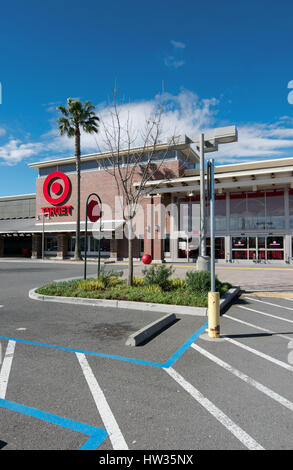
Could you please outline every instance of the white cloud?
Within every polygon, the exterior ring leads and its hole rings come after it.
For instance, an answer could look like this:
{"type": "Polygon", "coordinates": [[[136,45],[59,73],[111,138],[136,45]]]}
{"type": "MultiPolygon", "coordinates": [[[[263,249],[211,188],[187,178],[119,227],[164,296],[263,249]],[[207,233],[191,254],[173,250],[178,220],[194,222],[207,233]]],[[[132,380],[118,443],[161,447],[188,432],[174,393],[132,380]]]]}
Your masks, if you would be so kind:
{"type": "MultiPolygon", "coordinates": [[[[276,123],[250,123],[238,126],[239,139],[237,143],[219,145],[219,152],[208,155],[214,157],[217,163],[225,163],[242,162],[254,159],[266,159],[293,156],[293,138],[292,117],[283,115],[276,123]]],[[[164,103],[161,141],[173,135],[185,134],[190,137],[197,136],[201,131],[208,132],[215,127],[222,126],[221,122],[216,121],[217,114],[221,103],[215,98],[207,99],[200,99],[194,92],[183,89],[177,96],[166,92],[163,97],[164,103]]],[[[50,120],[51,130],[34,142],[23,141],[10,137],[5,145],[0,146],[0,164],[15,165],[21,161],[32,159],[38,160],[70,156],[74,154],[74,138],[61,137],[58,133],[58,128],[55,119],[50,120]]],[[[143,142],[142,135],[146,122],[156,111],[160,99],[158,95],[152,99],[121,104],[118,110],[123,127],[129,119],[133,142],[133,146],[140,146],[143,142]]],[[[83,154],[92,153],[105,150],[105,133],[101,122],[99,135],[81,134],[81,148],[83,154]]],[[[97,113],[106,128],[110,129],[112,124],[111,107],[103,103],[96,106],[97,113]]],[[[126,137],[124,141],[126,147],[126,137]]]]}
{"type": "MultiPolygon", "coordinates": [[[[177,95],[173,95],[166,92],[163,96],[164,103],[162,121],[162,134],[161,139],[165,139],[174,135],[185,134],[189,135],[198,133],[201,127],[208,127],[212,125],[216,111],[215,107],[218,103],[215,98],[207,100],[200,100],[196,94],[187,90],[183,90],[177,95]]],[[[133,146],[138,146],[143,144],[143,134],[147,121],[156,112],[160,99],[159,95],[153,99],[148,101],[144,100],[130,103],[123,103],[118,107],[119,117],[123,127],[125,127],[128,119],[133,139],[133,146]]],[[[96,106],[96,112],[101,120],[99,133],[96,135],[81,133],[81,143],[82,153],[94,153],[98,151],[102,151],[106,149],[104,128],[110,129],[112,126],[112,107],[104,104],[96,106]]],[[[72,155],[74,151],[74,139],[59,135],[57,125],[51,123],[54,127],[47,133],[41,137],[46,141],[45,146],[48,152],[54,153],[56,157],[59,153],[64,154],[72,155]]],[[[121,145],[127,146],[127,136],[125,135],[121,145]]]]}
{"type": "Polygon", "coordinates": [[[173,54],[167,55],[164,59],[164,63],[167,67],[176,69],[183,66],[185,64],[185,60],[182,57],[182,53],[181,53],[186,47],[185,43],[184,43],[180,41],[170,40],[170,42],[173,47],[173,54]]]}
{"type": "Polygon", "coordinates": [[[216,161],[220,163],[232,163],[243,162],[249,159],[264,159],[288,157],[293,156],[293,129],[290,127],[286,127],[279,121],[273,124],[255,123],[244,125],[238,127],[238,141],[239,142],[227,145],[219,146],[219,150],[215,157],[216,161]]]}
{"type": "Polygon", "coordinates": [[[171,40],[170,42],[174,47],[176,49],[184,49],[186,46],[186,44],[180,41],[171,40]]]}
{"type": "Polygon", "coordinates": [[[0,137],[4,136],[6,134],[6,130],[4,128],[0,128],[0,137]]]}
{"type": "Polygon", "coordinates": [[[15,139],[10,139],[6,144],[0,147],[0,163],[10,166],[16,165],[18,163],[23,160],[39,154],[43,149],[43,145],[37,142],[35,143],[23,143],[19,140],[15,139]]]}
{"type": "Polygon", "coordinates": [[[177,59],[173,56],[167,56],[164,60],[165,65],[168,67],[177,69],[185,64],[185,61],[183,60],[179,60],[177,59]]]}

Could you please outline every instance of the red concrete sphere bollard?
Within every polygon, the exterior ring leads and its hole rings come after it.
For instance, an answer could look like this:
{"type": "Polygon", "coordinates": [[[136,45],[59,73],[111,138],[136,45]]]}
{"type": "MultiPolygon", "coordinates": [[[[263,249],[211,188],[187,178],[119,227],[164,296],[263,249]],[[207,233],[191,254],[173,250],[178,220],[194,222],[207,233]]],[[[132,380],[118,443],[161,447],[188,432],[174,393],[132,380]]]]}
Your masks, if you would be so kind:
{"type": "Polygon", "coordinates": [[[152,261],[152,257],[148,254],[144,254],[141,259],[141,261],[145,264],[150,264],[152,261]]]}

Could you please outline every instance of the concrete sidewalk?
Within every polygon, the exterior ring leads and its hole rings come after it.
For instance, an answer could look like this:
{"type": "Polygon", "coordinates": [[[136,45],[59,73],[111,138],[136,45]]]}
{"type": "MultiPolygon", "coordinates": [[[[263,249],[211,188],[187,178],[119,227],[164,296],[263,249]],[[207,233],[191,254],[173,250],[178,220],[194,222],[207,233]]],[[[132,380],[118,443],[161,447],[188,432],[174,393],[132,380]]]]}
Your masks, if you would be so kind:
{"type": "MultiPolygon", "coordinates": [[[[250,290],[277,291],[293,291],[293,266],[281,264],[259,265],[236,264],[228,265],[216,265],[216,273],[219,279],[223,282],[228,282],[234,285],[239,285],[241,289],[250,290]]],[[[34,260],[22,258],[0,258],[1,262],[13,263],[17,262],[34,263],[46,263],[56,265],[60,264],[67,265],[83,265],[83,261],[79,262],[71,260],[34,260]]],[[[187,270],[188,271],[197,269],[195,263],[174,263],[173,266],[175,270],[173,277],[185,278],[187,270]]],[[[122,270],[124,279],[127,275],[127,261],[106,264],[108,269],[122,270]]],[[[134,274],[137,278],[142,276],[142,270],[145,266],[140,262],[134,262],[134,274]]],[[[92,260],[88,265],[92,267],[97,264],[97,260],[92,260]]]]}
{"type": "MultiPolygon", "coordinates": [[[[251,266],[243,265],[223,266],[225,265],[216,265],[216,274],[221,282],[228,282],[233,285],[237,285],[246,290],[267,290],[274,291],[278,290],[289,291],[293,291],[293,267],[289,267],[282,265],[251,266]]],[[[195,264],[173,264],[175,270],[173,277],[185,278],[187,271],[196,270],[195,264]]],[[[142,276],[142,271],[143,267],[139,265],[135,265],[134,270],[134,275],[138,277],[142,276]]],[[[119,267],[119,263],[115,263],[115,267],[119,267]]],[[[123,275],[126,276],[126,270],[123,275]]]]}

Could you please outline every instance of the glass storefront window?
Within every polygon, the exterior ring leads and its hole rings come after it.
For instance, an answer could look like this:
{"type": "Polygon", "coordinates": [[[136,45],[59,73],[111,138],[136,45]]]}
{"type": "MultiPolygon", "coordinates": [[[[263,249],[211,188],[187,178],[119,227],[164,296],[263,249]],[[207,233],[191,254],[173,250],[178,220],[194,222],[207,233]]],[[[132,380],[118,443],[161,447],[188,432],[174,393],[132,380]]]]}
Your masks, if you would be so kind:
{"type": "Polygon", "coordinates": [[[267,237],[232,237],[232,259],[236,259],[263,260],[273,260],[284,259],[284,251],[283,249],[284,241],[283,237],[275,236],[271,236],[267,237]]]}
{"type": "Polygon", "coordinates": [[[232,259],[247,259],[247,250],[232,250],[232,259]]]}
{"type": "Polygon", "coordinates": [[[246,193],[230,193],[230,227],[231,231],[241,231],[245,230],[245,223],[246,201],[246,193]]]}
{"type": "MultiPolygon", "coordinates": [[[[290,229],[293,229],[293,189],[290,189],[289,192],[289,217],[290,229]]],[[[292,252],[293,254],[293,251],[292,252]]]]}
{"type": "MultiPolygon", "coordinates": [[[[140,254],[143,254],[144,252],[144,235],[142,234],[143,235],[139,235],[139,244],[140,254]]],[[[165,251],[166,253],[166,250],[165,251]]]]}
{"type": "Polygon", "coordinates": [[[55,236],[46,236],[45,239],[45,251],[54,252],[58,251],[57,250],[57,237],[55,236]]]}
{"type": "MultiPolygon", "coordinates": [[[[88,252],[92,253],[96,253],[98,252],[99,244],[99,240],[93,237],[90,237],[90,243],[88,243],[88,252]]],[[[110,251],[110,241],[111,240],[102,238],[101,241],[100,247],[101,251],[110,251]]]]}
{"type": "Polygon", "coordinates": [[[266,229],[281,229],[285,228],[285,218],[284,199],[284,195],[283,191],[274,191],[270,192],[266,192],[266,229]]]}
{"type": "Polygon", "coordinates": [[[258,192],[246,193],[247,205],[247,209],[244,215],[245,219],[245,226],[246,230],[254,230],[265,229],[265,224],[266,220],[265,213],[265,194],[262,190],[258,192]]]}
{"type": "Polygon", "coordinates": [[[98,240],[93,237],[90,237],[90,244],[88,248],[89,248],[91,252],[99,251],[98,250],[98,240]]]}
{"type": "MultiPolygon", "coordinates": [[[[253,231],[279,229],[283,229],[285,226],[284,192],[280,190],[275,190],[273,191],[265,191],[230,193],[230,229],[233,231],[253,231]]],[[[293,198],[292,200],[292,226],[293,228],[293,198]]]]}
{"type": "Polygon", "coordinates": [[[247,238],[245,237],[232,237],[232,249],[243,249],[247,248],[247,238]]]}
{"type": "Polygon", "coordinates": [[[110,239],[106,239],[104,238],[102,239],[101,240],[101,251],[109,252],[110,250],[110,239]]]}
{"type": "Polygon", "coordinates": [[[187,256],[187,242],[186,238],[178,238],[178,258],[186,258],[187,256]]]}
{"type": "Polygon", "coordinates": [[[164,241],[164,252],[167,253],[165,252],[169,253],[170,251],[170,234],[166,234],[164,241]]]}
{"type": "Polygon", "coordinates": [[[264,250],[265,246],[266,238],[264,237],[258,237],[258,247],[259,249],[263,248],[264,250]]]}
{"type": "MultiPolygon", "coordinates": [[[[215,237],[215,258],[218,259],[225,259],[225,238],[223,237],[215,237]]],[[[207,256],[210,256],[210,237],[207,237],[206,242],[206,248],[207,256]]]]}
{"type": "MultiPolygon", "coordinates": [[[[98,240],[91,236],[88,236],[87,251],[89,253],[96,253],[98,250],[98,240]]],[[[110,239],[103,239],[105,238],[101,239],[101,251],[110,251],[110,239]]],[[[73,236],[68,239],[68,251],[70,252],[74,252],[75,250],[75,240],[76,238],[77,237],[73,236]]],[[[84,252],[85,246],[85,238],[83,234],[81,237],[81,251],[84,252]]]]}
{"type": "Polygon", "coordinates": [[[270,260],[280,260],[284,259],[284,254],[283,250],[267,250],[267,259],[270,260]]]}
{"type": "Polygon", "coordinates": [[[198,245],[199,247],[198,239],[197,237],[193,238],[194,237],[189,237],[188,240],[188,244],[187,242],[187,238],[185,237],[180,237],[182,238],[178,238],[178,258],[187,258],[187,248],[189,251],[189,258],[192,259],[196,259],[198,256],[199,252],[198,245]]]}
{"type": "Polygon", "coordinates": [[[177,205],[178,211],[178,229],[183,232],[187,232],[192,233],[199,230],[200,224],[200,214],[199,195],[191,198],[180,198],[177,205]]]}
{"type": "Polygon", "coordinates": [[[283,249],[283,237],[269,236],[271,237],[267,237],[267,249],[283,249]]]}
{"type": "MultiPolygon", "coordinates": [[[[76,238],[77,237],[73,236],[68,239],[68,251],[74,252],[75,250],[75,242],[76,238]]],[[[84,237],[85,236],[81,235],[80,243],[81,249],[81,251],[84,251],[84,237]]]]}
{"type": "Polygon", "coordinates": [[[216,195],[215,198],[215,230],[218,231],[226,231],[226,196],[225,194],[223,195],[216,195]]]}

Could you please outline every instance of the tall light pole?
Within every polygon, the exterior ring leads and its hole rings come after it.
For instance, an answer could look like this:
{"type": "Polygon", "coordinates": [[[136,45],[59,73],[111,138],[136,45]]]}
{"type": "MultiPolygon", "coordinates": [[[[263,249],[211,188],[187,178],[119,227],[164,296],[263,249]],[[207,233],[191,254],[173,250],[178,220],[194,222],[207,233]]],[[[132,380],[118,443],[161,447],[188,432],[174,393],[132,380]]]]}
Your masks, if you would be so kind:
{"type": "Polygon", "coordinates": [[[210,229],[211,251],[211,266],[210,270],[211,274],[211,288],[208,294],[208,333],[209,337],[214,338],[220,338],[220,293],[216,292],[215,273],[215,211],[214,176],[214,159],[210,159],[208,162],[207,174],[208,178],[208,197],[210,201],[210,229]]]}
{"type": "Polygon", "coordinates": [[[42,212],[42,213],[38,215],[38,220],[40,220],[42,216],[42,260],[44,260],[45,244],[45,220],[44,222],[45,217],[50,218],[50,215],[51,214],[42,212]]]}
{"type": "Polygon", "coordinates": [[[205,170],[204,147],[205,143],[204,134],[202,133],[199,138],[200,162],[200,245],[199,256],[197,262],[197,270],[201,271],[205,271],[209,270],[209,259],[206,255],[206,226],[205,228],[206,220],[206,212],[205,208],[206,204],[205,195],[205,170]]]}
{"type": "Polygon", "coordinates": [[[193,143],[196,144],[200,154],[199,158],[200,162],[200,245],[199,256],[197,262],[197,270],[206,271],[210,269],[209,257],[206,256],[206,212],[205,207],[206,203],[205,190],[205,162],[204,156],[206,152],[214,152],[218,150],[218,144],[224,144],[238,141],[238,134],[236,126],[228,126],[226,127],[213,129],[212,133],[206,134],[201,133],[200,136],[194,137],[188,139],[189,143],[193,143]]]}

